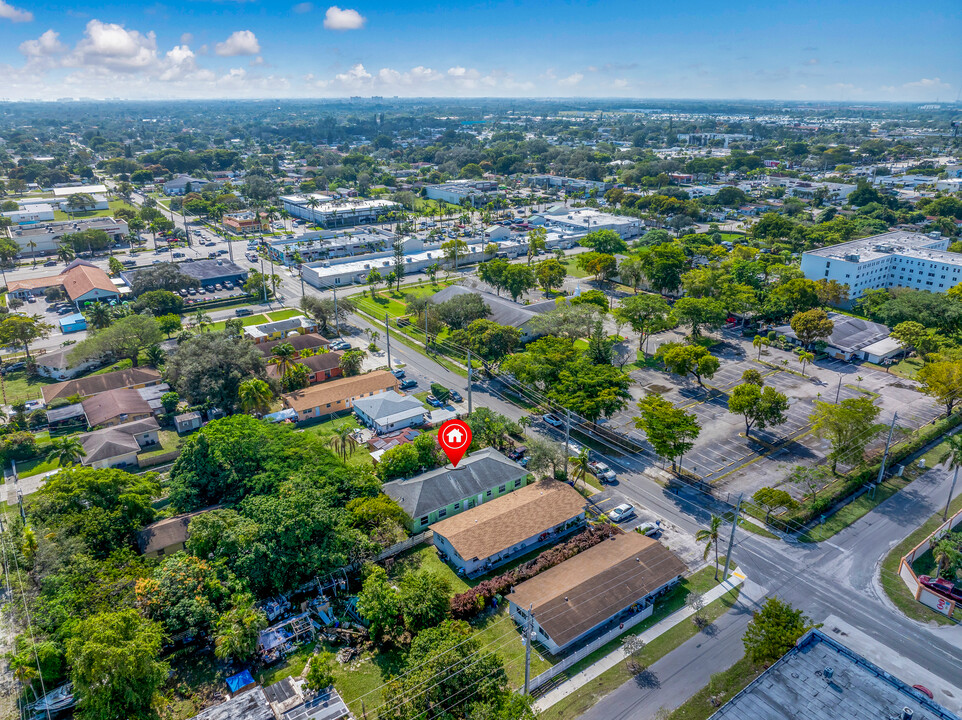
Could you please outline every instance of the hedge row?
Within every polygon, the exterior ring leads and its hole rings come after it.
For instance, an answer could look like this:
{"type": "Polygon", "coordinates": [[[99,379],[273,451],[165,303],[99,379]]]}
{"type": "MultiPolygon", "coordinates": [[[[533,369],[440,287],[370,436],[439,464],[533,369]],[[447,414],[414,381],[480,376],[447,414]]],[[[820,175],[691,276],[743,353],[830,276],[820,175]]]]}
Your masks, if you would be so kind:
{"type": "MultiPolygon", "coordinates": [[[[820,515],[839,505],[847,503],[861,488],[877,479],[881,465],[880,461],[856,469],[820,491],[816,503],[808,502],[793,510],[776,517],[772,517],[769,524],[779,529],[791,532],[810,522],[820,515]]],[[[918,430],[908,439],[894,445],[890,451],[887,467],[893,467],[962,423],[962,413],[955,414],[918,430]]]]}
{"type": "Polygon", "coordinates": [[[454,596],[451,600],[451,612],[455,619],[469,619],[480,613],[488,602],[498,595],[504,595],[512,586],[529,579],[614,535],[619,530],[611,525],[605,524],[592,527],[565,542],[546,550],[533,559],[513,569],[494,578],[482,582],[467,591],[454,596]]]}

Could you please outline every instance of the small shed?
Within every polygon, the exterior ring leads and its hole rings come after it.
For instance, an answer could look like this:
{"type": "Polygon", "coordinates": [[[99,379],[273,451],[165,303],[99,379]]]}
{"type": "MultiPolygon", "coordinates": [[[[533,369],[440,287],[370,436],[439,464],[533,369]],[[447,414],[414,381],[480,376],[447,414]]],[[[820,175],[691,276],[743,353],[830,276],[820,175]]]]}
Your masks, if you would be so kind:
{"type": "Polygon", "coordinates": [[[203,423],[201,413],[196,410],[191,412],[183,413],[174,417],[174,421],[177,432],[181,434],[195,430],[201,427],[203,423]]]}
{"type": "Polygon", "coordinates": [[[66,316],[59,320],[60,329],[63,334],[67,334],[80,331],[86,330],[87,326],[86,319],[82,313],[75,313],[66,316]]]}
{"type": "Polygon", "coordinates": [[[251,688],[256,685],[255,681],[250,671],[245,669],[241,672],[227,678],[226,681],[232,696],[251,688]]]}

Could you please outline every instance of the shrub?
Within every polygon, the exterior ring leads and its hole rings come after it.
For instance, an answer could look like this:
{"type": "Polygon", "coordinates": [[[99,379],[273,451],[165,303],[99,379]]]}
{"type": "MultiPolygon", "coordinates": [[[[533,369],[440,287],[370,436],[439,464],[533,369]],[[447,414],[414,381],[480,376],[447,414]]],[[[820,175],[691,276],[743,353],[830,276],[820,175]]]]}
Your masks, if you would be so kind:
{"type": "Polygon", "coordinates": [[[619,531],[611,525],[604,524],[590,528],[563,543],[546,550],[533,559],[507,572],[493,578],[483,581],[473,588],[454,596],[451,600],[451,614],[456,619],[469,619],[480,613],[488,602],[499,595],[506,595],[512,586],[521,583],[595,545],[619,531]]]}

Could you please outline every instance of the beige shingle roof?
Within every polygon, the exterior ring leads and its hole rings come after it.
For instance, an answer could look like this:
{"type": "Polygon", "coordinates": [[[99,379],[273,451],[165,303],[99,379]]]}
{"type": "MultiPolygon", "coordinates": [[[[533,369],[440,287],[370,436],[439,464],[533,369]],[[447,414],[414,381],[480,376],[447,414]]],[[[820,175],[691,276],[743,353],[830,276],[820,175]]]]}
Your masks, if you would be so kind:
{"type": "Polygon", "coordinates": [[[435,524],[431,530],[447,539],[460,557],[466,560],[487,558],[579,515],[585,508],[585,499],[569,485],[551,480],[529,485],[435,524]]]}
{"type": "Polygon", "coordinates": [[[106,373],[44,386],[42,388],[43,399],[47,403],[59,397],[65,398],[77,395],[82,397],[94,395],[110,390],[120,388],[128,388],[137,385],[144,385],[161,381],[161,374],[152,368],[128,368],[106,373]]]}

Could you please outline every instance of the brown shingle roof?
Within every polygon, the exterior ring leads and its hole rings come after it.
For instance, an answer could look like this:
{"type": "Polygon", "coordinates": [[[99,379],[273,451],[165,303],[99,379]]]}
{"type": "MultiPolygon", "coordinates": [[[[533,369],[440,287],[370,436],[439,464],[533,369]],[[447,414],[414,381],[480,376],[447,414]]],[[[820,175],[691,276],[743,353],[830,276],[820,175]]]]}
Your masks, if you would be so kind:
{"type": "Polygon", "coordinates": [[[685,572],[686,565],[659,542],[635,532],[619,534],[516,586],[508,599],[523,609],[533,606],[535,619],[557,645],[563,646],[648,594],[660,588],[685,572]]]}
{"type": "MultiPolygon", "coordinates": [[[[321,372],[327,370],[332,370],[339,367],[340,359],[343,353],[339,352],[329,352],[303,358],[298,358],[296,363],[306,365],[311,373],[321,372]]],[[[276,363],[272,363],[267,366],[267,372],[270,377],[279,377],[279,367],[276,363]]]]}
{"type": "Polygon", "coordinates": [[[133,416],[140,415],[151,415],[151,409],[149,404],[136,389],[121,388],[103,392],[86,398],[81,402],[90,427],[96,427],[120,416],[125,415],[133,416]]]}
{"type": "Polygon", "coordinates": [[[8,283],[8,291],[12,292],[25,289],[36,289],[62,285],[64,280],[61,275],[36,278],[30,278],[18,280],[13,280],[8,283]]]}
{"type": "Polygon", "coordinates": [[[154,417],[144,419],[95,431],[78,436],[78,440],[83,446],[86,454],[82,459],[82,463],[89,466],[96,462],[114,458],[134,452],[138,452],[142,449],[135,436],[141,434],[159,430],[159,425],[154,417]]]}
{"type": "Polygon", "coordinates": [[[47,403],[59,397],[67,398],[76,395],[84,397],[119,388],[126,388],[160,381],[161,375],[158,371],[148,368],[129,368],[125,369],[44,386],[42,388],[43,399],[47,403]]]}
{"type": "Polygon", "coordinates": [[[316,333],[306,333],[298,336],[259,343],[254,346],[266,356],[270,356],[274,348],[283,343],[289,343],[299,352],[308,349],[313,349],[322,347],[326,347],[331,343],[327,339],[316,333]]]}
{"type": "Polygon", "coordinates": [[[85,264],[80,264],[68,270],[63,275],[63,286],[70,299],[75,300],[94,289],[99,289],[118,294],[118,290],[105,272],[97,267],[85,264]]]}
{"type": "Polygon", "coordinates": [[[431,530],[447,539],[460,557],[466,560],[487,558],[579,515],[585,508],[585,499],[569,485],[551,480],[529,485],[435,524],[431,530]]]}
{"type": "Polygon", "coordinates": [[[188,527],[191,520],[199,515],[221,507],[216,505],[207,508],[161,520],[149,525],[138,533],[138,544],[142,553],[148,553],[177,544],[186,542],[189,536],[188,527]]]}
{"type": "Polygon", "coordinates": [[[322,414],[328,403],[332,404],[342,400],[367,396],[377,392],[397,389],[397,380],[390,372],[380,370],[362,375],[333,380],[280,396],[285,405],[300,413],[319,406],[322,414]]]}

